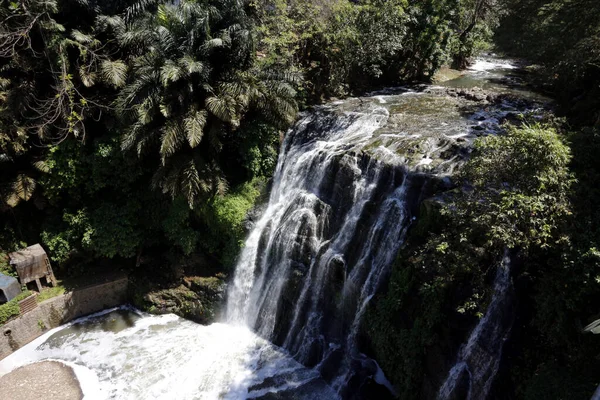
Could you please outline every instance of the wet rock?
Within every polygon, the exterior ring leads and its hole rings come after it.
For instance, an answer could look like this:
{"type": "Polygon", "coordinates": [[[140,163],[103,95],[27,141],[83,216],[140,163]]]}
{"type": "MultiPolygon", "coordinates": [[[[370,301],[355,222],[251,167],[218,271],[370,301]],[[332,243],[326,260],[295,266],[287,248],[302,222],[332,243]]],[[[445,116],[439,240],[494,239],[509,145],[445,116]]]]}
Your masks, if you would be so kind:
{"type": "Polygon", "coordinates": [[[185,277],[182,284],[175,287],[160,289],[157,288],[148,290],[141,296],[132,296],[139,301],[134,301],[137,306],[151,313],[160,314],[173,313],[180,316],[202,324],[209,324],[215,321],[224,300],[226,287],[224,275],[220,274],[212,277],[185,277]]]}

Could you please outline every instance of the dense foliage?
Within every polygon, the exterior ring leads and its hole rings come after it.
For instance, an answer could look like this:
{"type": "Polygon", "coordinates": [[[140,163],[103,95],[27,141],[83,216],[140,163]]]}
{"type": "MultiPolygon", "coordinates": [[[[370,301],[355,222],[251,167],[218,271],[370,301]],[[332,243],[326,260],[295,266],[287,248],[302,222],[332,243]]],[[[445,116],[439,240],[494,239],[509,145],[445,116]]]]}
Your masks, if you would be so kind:
{"type": "Polygon", "coordinates": [[[40,241],[58,266],[83,272],[98,259],[135,260],[136,266],[145,262],[144,253],[168,255],[162,262],[172,264],[180,256],[200,252],[222,268],[232,266],[244,235],[244,219],[274,169],[281,134],[295,118],[297,108],[334,96],[341,96],[407,80],[428,79],[441,64],[451,59],[458,35],[467,36],[466,19],[479,23],[490,9],[491,1],[428,0],[423,2],[366,0],[358,1],[233,0],[129,1],[26,0],[0,3],[0,183],[0,248],[6,251],[40,241]]]}
{"type": "MultiPolygon", "coordinates": [[[[443,199],[426,203],[423,208],[420,220],[408,244],[400,253],[389,286],[389,291],[370,315],[369,334],[372,338],[376,355],[388,371],[394,371],[392,377],[400,388],[403,398],[418,397],[425,366],[425,355],[429,348],[444,354],[453,354],[460,343],[460,338],[477,318],[482,316],[491,295],[489,280],[505,248],[521,253],[521,257],[534,258],[567,244],[565,225],[571,213],[570,193],[574,182],[568,167],[571,158],[569,149],[554,128],[540,125],[525,125],[521,127],[510,126],[504,135],[484,137],[476,142],[473,155],[458,177],[463,186],[454,192],[443,194],[443,199]],[[449,338],[448,328],[456,330],[449,338]],[[397,364],[399,359],[403,361],[400,368],[397,364]],[[405,318],[396,318],[400,312],[405,318]]],[[[527,273],[536,275],[539,271],[535,265],[527,265],[527,273]]],[[[443,371],[444,365],[440,364],[435,367],[443,371]]]]}
{"type": "MultiPolygon", "coordinates": [[[[503,12],[496,13],[479,26],[482,32],[500,23],[494,34],[498,47],[510,55],[524,57],[536,63],[534,70],[543,88],[557,98],[563,120],[554,120],[546,127],[534,124],[508,128],[505,135],[479,140],[470,160],[459,177],[459,188],[424,203],[419,221],[412,231],[409,241],[398,257],[387,293],[378,300],[368,316],[367,333],[374,353],[399,390],[401,398],[417,398],[425,393],[433,396],[437,387],[424,387],[424,376],[435,382],[446,377],[435,375],[448,368],[444,355],[455,354],[477,319],[483,315],[490,297],[492,273],[506,247],[520,261],[513,273],[518,302],[511,339],[507,344],[501,381],[503,396],[528,399],[590,398],[596,387],[600,369],[600,339],[582,329],[598,317],[600,296],[600,243],[598,154],[600,143],[599,63],[600,3],[586,0],[507,0],[495,3],[503,12]]],[[[456,64],[460,64],[460,51],[454,51],[456,64]]]]}
{"type": "MultiPolygon", "coordinates": [[[[281,136],[296,116],[297,110],[331,98],[356,94],[403,82],[429,79],[443,63],[465,68],[472,53],[488,47],[493,33],[503,50],[540,62],[544,78],[562,102],[568,124],[510,126],[504,136],[482,138],[459,178],[461,188],[423,205],[421,216],[397,262],[387,292],[369,312],[366,328],[374,353],[403,398],[416,398],[434,355],[455,354],[460,341],[486,309],[493,267],[506,247],[522,258],[519,322],[508,348],[517,398],[548,398],[548,386],[559,399],[574,393],[589,396],[598,368],[599,339],[580,331],[600,311],[600,228],[599,207],[600,95],[600,3],[595,0],[255,0],[107,1],[87,0],[0,0],[0,273],[15,274],[6,261],[6,252],[41,241],[60,273],[88,273],[105,265],[122,265],[144,276],[179,277],[183,267],[209,274],[232,267],[245,235],[247,214],[266,190],[274,169],[281,136]],[[449,332],[465,334],[448,339],[449,332]]],[[[14,315],[15,304],[9,304],[0,319],[14,315]]]]}
{"type": "Polygon", "coordinates": [[[600,116],[600,42],[600,2],[593,0],[505,0],[508,13],[502,21],[496,36],[500,48],[512,54],[526,58],[542,65],[544,82],[562,102],[564,106],[564,112],[569,114],[573,122],[588,124],[598,123],[600,116]]]}
{"type": "Polygon", "coordinates": [[[428,79],[443,64],[453,61],[464,68],[473,52],[483,49],[489,40],[499,15],[499,3],[495,0],[427,0],[418,2],[405,0],[364,0],[360,1],[340,0],[328,1],[258,0],[255,4],[258,23],[260,62],[270,66],[284,66],[304,74],[306,81],[300,89],[303,101],[318,101],[324,97],[345,95],[404,81],[428,79]]]}

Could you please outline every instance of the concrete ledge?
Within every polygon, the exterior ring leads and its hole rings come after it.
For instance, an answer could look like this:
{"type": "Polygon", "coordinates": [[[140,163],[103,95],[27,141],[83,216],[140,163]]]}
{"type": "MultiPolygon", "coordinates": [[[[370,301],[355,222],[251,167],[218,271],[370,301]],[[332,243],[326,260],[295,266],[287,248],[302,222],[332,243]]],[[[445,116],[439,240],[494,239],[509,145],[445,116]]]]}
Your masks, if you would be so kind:
{"type": "Polygon", "coordinates": [[[47,331],[82,316],[127,303],[128,299],[128,277],[121,278],[108,282],[76,290],[45,301],[39,304],[37,308],[11,321],[0,327],[0,360],[37,338],[47,331]]]}
{"type": "Polygon", "coordinates": [[[43,361],[21,367],[1,377],[0,378],[0,387],[4,398],[14,400],[28,400],[33,399],[56,400],[79,400],[83,398],[83,394],[78,381],[72,368],[61,363],[52,361],[43,361]]]}

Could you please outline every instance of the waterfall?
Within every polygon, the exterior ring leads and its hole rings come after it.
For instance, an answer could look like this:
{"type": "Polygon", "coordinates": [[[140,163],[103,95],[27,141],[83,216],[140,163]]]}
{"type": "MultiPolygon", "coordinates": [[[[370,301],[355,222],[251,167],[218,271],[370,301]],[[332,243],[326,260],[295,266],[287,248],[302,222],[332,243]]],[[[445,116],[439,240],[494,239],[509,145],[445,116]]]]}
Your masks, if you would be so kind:
{"type": "Polygon", "coordinates": [[[494,293],[484,316],[473,330],[467,342],[461,347],[455,364],[451,369],[446,380],[442,385],[438,394],[438,400],[462,399],[486,400],[492,384],[499,367],[503,346],[511,330],[513,321],[511,310],[513,295],[513,288],[510,276],[511,259],[509,254],[506,250],[504,256],[497,270],[494,283],[494,293]]]}
{"type": "Polygon", "coordinates": [[[286,136],[275,173],[272,190],[266,210],[250,234],[242,251],[228,295],[226,318],[228,323],[248,326],[263,337],[285,348],[301,363],[318,370],[341,393],[352,377],[356,364],[364,364],[365,357],[358,352],[357,343],[361,320],[369,302],[388,275],[392,263],[403,241],[424,184],[423,176],[410,172],[405,165],[381,161],[360,150],[387,121],[389,114],[386,108],[373,105],[367,112],[336,113],[324,108],[304,116],[286,136]]]}

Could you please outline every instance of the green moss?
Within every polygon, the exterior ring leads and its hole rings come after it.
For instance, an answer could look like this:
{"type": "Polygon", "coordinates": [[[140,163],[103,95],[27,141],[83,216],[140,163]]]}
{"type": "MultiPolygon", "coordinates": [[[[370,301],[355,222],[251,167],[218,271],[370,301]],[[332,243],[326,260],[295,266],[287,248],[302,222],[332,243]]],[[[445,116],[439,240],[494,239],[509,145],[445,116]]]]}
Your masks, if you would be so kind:
{"type": "Polygon", "coordinates": [[[130,285],[131,297],[134,305],[145,311],[156,314],[173,313],[185,318],[204,324],[214,322],[217,312],[224,298],[225,276],[220,273],[216,276],[208,277],[185,277],[182,282],[166,287],[161,287],[146,280],[132,281],[130,285]]]}
{"type": "Polygon", "coordinates": [[[438,324],[444,319],[443,308],[446,288],[438,286],[428,291],[421,289],[423,283],[413,260],[403,260],[402,254],[396,262],[389,284],[388,293],[377,300],[368,311],[366,318],[366,333],[377,360],[388,378],[396,387],[399,397],[403,399],[415,399],[420,398],[423,379],[425,372],[425,359],[427,350],[436,340],[438,324]]]}

